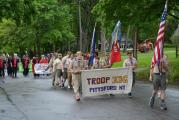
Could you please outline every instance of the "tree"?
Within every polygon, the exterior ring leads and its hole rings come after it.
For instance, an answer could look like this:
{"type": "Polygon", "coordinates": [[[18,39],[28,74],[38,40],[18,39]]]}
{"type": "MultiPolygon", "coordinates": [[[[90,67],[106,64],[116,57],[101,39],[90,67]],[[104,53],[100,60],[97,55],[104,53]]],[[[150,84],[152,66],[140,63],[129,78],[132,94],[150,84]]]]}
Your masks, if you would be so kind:
{"type": "MultiPolygon", "coordinates": [[[[99,1],[93,10],[93,14],[97,17],[97,20],[101,23],[102,27],[106,32],[108,37],[109,37],[111,32],[112,32],[112,28],[115,24],[117,20],[121,20],[123,28],[123,32],[126,32],[129,24],[135,27],[135,30],[139,31],[139,39],[143,40],[147,38],[155,38],[157,34],[158,27],[160,22],[161,15],[165,4],[165,0],[159,0],[161,1],[153,0],[126,0],[99,0],[99,1]]],[[[174,9],[178,8],[178,1],[176,0],[171,0],[173,1],[169,1],[169,7],[168,5],[169,12],[170,16],[173,10],[174,9]]]]}
{"type": "Polygon", "coordinates": [[[27,49],[32,49],[33,45],[34,47],[34,51],[38,51],[40,57],[40,51],[44,50],[43,52],[48,51],[49,52],[53,50],[54,51],[58,49],[57,46],[60,46],[63,50],[68,49],[65,45],[61,46],[66,43],[70,43],[74,41],[75,37],[72,31],[72,22],[73,18],[70,12],[70,6],[57,0],[35,0],[28,2],[30,1],[24,0],[14,0],[17,2],[11,1],[1,1],[3,7],[1,9],[1,23],[0,27],[2,27],[6,30],[0,32],[0,39],[4,41],[4,44],[9,45],[11,44],[12,48],[16,48],[18,45],[18,48],[27,49]],[[8,13],[5,14],[3,11],[9,9],[3,6],[9,6],[14,6],[14,9],[16,9],[17,13],[13,14],[14,11],[11,8],[8,13]],[[10,25],[5,25],[8,24],[11,23],[10,25]],[[6,22],[8,21],[9,23],[6,22]],[[9,34],[12,33],[14,34],[9,34]],[[28,45],[30,44],[31,46],[28,45]]]}
{"type": "Polygon", "coordinates": [[[39,49],[39,45],[42,41],[42,44],[47,43],[53,44],[52,45],[55,52],[56,45],[60,45],[57,43],[62,42],[73,41],[74,39],[74,34],[70,31],[72,31],[70,23],[71,23],[72,19],[72,17],[70,13],[70,8],[68,5],[62,4],[62,5],[56,0],[38,0],[40,1],[36,1],[35,3],[37,14],[34,18],[35,18],[33,25],[36,32],[36,39],[38,51],[41,49],[39,49]]]}

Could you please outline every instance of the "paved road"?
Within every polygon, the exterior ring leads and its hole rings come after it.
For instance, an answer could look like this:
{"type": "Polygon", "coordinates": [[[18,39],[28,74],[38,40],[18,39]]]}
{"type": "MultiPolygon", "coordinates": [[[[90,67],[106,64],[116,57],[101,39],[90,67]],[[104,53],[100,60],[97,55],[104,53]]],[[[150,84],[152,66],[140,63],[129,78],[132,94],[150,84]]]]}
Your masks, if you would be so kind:
{"type": "Polygon", "coordinates": [[[159,101],[157,98],[155,106],[152,110],[148,105],[148,100],[150,96],[152,87],[150,84],[143,84],[139,82],[136,85],[134,89],[134,96],[131,100],[127,95],[104,96],[89,98],[82,98],[81,102],[76,102],[73,98],[73,94],[72,90],[59,88],[55,89],[51,87],[51,80],[46,78],[36,79],[36,80],[31,77],[24,78],[23,76],[17,79],[6,78],[5,84],[0,84],[1,89],[0,90],[0,120],[179,120],[179,89],[175,88],[169,88],[167,91],[167,99],[168,111],[161,111],[159,108],[159,101]]]}

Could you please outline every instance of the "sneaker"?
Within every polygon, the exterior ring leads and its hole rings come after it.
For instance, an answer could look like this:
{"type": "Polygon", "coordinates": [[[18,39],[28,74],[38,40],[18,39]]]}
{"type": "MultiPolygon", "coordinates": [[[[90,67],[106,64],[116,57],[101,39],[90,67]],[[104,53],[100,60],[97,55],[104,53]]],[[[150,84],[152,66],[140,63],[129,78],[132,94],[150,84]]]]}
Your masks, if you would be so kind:
{"type": "Polygon", "coordinates": [[[131,98],[132,98],[132,93],[130,93],[132,92],[128,93],[128,97],[131,98]]]}
{"type": "Polygon", "coordinates": [[[68,86],[68,89],[71,89],[71,86],[68,86]]]}
{"type": "Polygon", "coordinates": [[[155,100],[155,98],[154,97],[150,97],[149,104],[150,107],[153,108],[155,100]]]}
{"type": "Polygon", "coordinates": [[[116,95],[113,94],[108,94],[112,97],[116,95]]]}
{"type": "Polygon", "coordinates": [[[55,86],[55,84],[56,83],[52,82],[52,86],[55,86]]]}
{"type": "Polygon", "coordinates": [[[167,110],[167,107],[165,103],[161,103],[160,108],[162,110],[167,110]]]}
{"type": "Polygon", "coordinates": [[[56,86],[59,86],[59,83],[56,83],[56,86]]]}
{"type": "MultiPolygon", "coordinates": [[[[53,79],[52,82],[52,86],[55,86],[55,79],[53,79]]],[[[37,75],[37,77],[38,77],[38,76],[37,75]]]]}
{"type": "Polygon", "coordinates": [[[65,87],[63,82],[60,86],[62,88],[64,88],[65,87]]]}
{"type": "Polygon", "coordinates": [[[78,95],[75,96],[76,101],[80,101],[80,96],[78,95]]]}

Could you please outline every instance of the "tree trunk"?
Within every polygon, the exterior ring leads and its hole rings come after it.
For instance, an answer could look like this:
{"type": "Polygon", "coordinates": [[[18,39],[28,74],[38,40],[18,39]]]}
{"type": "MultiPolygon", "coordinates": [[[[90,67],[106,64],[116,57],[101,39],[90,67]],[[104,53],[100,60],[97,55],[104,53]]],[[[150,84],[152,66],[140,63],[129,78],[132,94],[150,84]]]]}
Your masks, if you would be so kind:
{"type": "Polygon", "coordinates": [[[56,47],[54,39],[53,41],[53,52],[57,51],[56,50],[56,47]]]}
{"type": "Polygon", "coordinates": [[[100,31],[101,45],[101,52],[106,54],[106,46],[105,48],[106,39],[105,34],[103,30],[100,31]]]}
{"type": "Polygon", "coordinates": [[[81,19],[81,11],[80,0],[77,2],[79,2],[78,6],[79,14],[79,33],[80,39],[79,42],[80,50],[81,52],[83,48],[82,47],[82,43],[83,45],[82,40],[82,32],[81,19]]]}
{"type": "Polygon", "coordinates": [[[36,32],[35,37],[36,43],[35,41],[36,44],[37,52],[39,59],[40,57],[40,43],[39,34],[40,33],[36,32]]]}
{"type": "Polygon", "coordinates": [[[83,35],[83,43],[82,52],[85,52],[89,50],[87,50],[88,42],[87,35],[87,31],[85,31],[83,35]]]}
{"type": "Polygon", "coordinates": [[[34,45],[34,54],[36,57],[37,54],[36,45],[34,45]]]}
{"type": "Polygon", "coordinates": [[[110,52],[112,48],[112,38],[110,38],[108,44],[109,48],[108,46],[109,49],[107,50],[110,52]]]}
{"type": "Polygon", "coordinates": [[[138,30],[137,27],[134,33],[134,37],[133,50],[133,54],[136,59],[137,59],[137,46],[138,34],[138,30]]]}
{"type": "Polygon", "coordinates": [[[123,44],[122,42],[123,46],[122,44],[123,49],[123,53],[125,53],[128,47],[127,40],[127,34],[125,32],[123,35],[123,44]]]}

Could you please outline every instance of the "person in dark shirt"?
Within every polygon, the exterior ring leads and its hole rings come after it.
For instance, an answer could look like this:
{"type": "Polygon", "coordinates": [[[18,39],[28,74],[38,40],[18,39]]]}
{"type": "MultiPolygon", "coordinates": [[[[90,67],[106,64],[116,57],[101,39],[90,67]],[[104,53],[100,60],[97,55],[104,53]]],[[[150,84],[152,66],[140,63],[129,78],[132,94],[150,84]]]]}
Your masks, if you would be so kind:
{"type": "Polygon", "coordinates": [[[4,78],[5,76],[5,72],[4,71],[5,67],[5,63],[6,63],[5,59],[2,54],[1,56],[0,54],[0,77],[4,78]]]}
{"type": "Polygon", "coordinates": [[[34,78],[39,77],[39,74],[36,74],[35,71],[35,64],[39,63],[39,61],[38,57],[33,57],[32,62],[32,70],[34,77],[34,78]]]}
{"type": "Polygon", "coordinates": [[[15,55],[14,53],[14,55],[11,61],[12,67],[12,77],[16,77],[15,78],[17,77],[17,73],[19,60],[16,53],[15,55]]]}
{"type": "Polygon", "coordinates": [[[25,55],[25,57],[24,55],[22,60],[23,66],[23,70],[24,68],[23,75],[26,76],[27,76],[29,72],[29,66],[30,60],[28,56],[29,55],[25,55]]]}
{"type": "Polygon", "coordinates": [[[8,76],[12,76],[12,65],[11,60],[12,62],[12,57],[8,55],[7,58],[7,65],[6,63],[7,67],[7,72],[8,76]]]}

